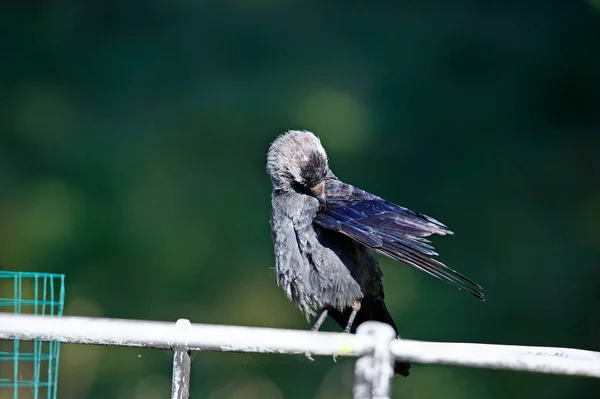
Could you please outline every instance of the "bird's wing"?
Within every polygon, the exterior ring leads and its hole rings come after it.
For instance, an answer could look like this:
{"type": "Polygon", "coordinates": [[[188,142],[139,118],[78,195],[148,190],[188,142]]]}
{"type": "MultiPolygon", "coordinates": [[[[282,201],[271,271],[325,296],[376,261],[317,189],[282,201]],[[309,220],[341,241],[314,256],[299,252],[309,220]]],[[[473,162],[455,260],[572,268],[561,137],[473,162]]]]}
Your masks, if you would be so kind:
{"type": "Polygon", "coordinates": [[[389,202],[379,197],[335,179],[327,179],[326,184],[326,206],[320,209],[313,222],[325,228],[342,233],[367,246],[394,259],[423,271],[435,277],[467,291],[482,301],[485,300],[482,291],[482,287],[470,279],[431,257],[438,255],[425,237],[434,234],[444,235],[453,233],[444,225],[435,219],[389,202]]]}

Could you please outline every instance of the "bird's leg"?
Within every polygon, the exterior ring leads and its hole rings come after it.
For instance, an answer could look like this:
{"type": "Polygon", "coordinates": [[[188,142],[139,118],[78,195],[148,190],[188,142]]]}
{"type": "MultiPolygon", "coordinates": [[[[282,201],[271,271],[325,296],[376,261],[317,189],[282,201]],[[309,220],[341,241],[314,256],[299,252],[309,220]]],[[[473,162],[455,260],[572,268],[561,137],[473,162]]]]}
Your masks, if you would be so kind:
{"type": "Polygon", "coordinates": [[[318,331],[321,326],[324,322],[328,314],[328,310],[326,308],[321,314],[315,323],[310,330],[311,332],[315,332],[318,331]]]}
{"type": "MultiPolygon", "coordinates": [[[[344,332],[346,333],[350,333],[351,328],[353,324],[357,314],[361,308],[361,302],[359,301],[353,301],[352,306],[352,310],[345,328],[344,327],[344,332]]],[[[337,355],[334,354],[333,357],[334,362],[337,361],[337,355]]]]}
{"type": "Polygon", "coordinates": [[[350,315],[346,326],[344,330],[345,333],[349,333],[356,316],[361,307],[361,303],[358,301],[353,301],[352,306],[352,311],[350,315]]]}
{"type": "MultiPolygon", "coordinates": [[[[310,332],[317,332],[321,326],[324,322],[328,315],[328,311],[326,308],[321,314],[313,326],[311,327],[310,332]]],[[[306,352],[305,355],[310,361],[314,361],[314,360],[309,352],[306,352]]]]}

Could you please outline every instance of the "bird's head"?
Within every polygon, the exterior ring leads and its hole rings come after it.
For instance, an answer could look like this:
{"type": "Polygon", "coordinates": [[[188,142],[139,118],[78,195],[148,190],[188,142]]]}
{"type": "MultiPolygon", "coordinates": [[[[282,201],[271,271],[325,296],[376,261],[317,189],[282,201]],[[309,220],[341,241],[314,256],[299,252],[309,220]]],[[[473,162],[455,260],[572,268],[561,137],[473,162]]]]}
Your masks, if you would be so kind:
{"type": "Polygon", "coordinates": [[[307,131],[291,130],[277,137],[270,146],[267,156],[267,170],[274,188],[281,191],[299,191],[315,196],[321,203],[325,202],[324,182],[326,177],[335,177],[329,169],[327,155],[318,137],[307,131]]]}

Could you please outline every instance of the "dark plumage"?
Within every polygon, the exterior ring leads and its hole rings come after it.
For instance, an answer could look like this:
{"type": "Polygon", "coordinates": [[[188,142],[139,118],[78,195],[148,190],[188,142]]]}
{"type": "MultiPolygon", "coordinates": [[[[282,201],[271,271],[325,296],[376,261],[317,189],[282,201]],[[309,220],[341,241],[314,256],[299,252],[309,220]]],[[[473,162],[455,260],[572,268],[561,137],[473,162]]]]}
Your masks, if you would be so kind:
{"type": "Polygon", "coordinates": [[[434,234],[444,235],[453,233],[444,225],[430,217],[393,204],[381,198],[335,179],[327,179],[325,185],[327,205],[319,211],[314,220],[315,223],[329,230],[337,231],[387,256],[418,269],[469,292],[479,299],[484,300],[481,287],[473,281],[431,257],[438,255],[424,237],[434,234]]]}
{"type": "MultiPolygon", "coordinates": [[[[271,220],[272,234],[275,252],[277,281],[289,297],[307,317],[322,313],[311,330],[318,330],[328,314],[347,332],[355,332],[357,326],[368,319],[388,323],[397,331],[396,326],[385,306],[381,271],[373,252],[381,253],[467,291],[483,302],[484,298],[481,286],[431,257],[436,255],[426,236],[453,234],[446,226],[432,218],[391,203],[379,197],[342,182],[329,169],[326,153],[317,137],[308,131],[290,131],[278,137],[271,145],[267,157],[267,170],[273,185],[271,220]]],[[[397,362],[394,368],[397,374],[408,376],[410,367],[408,363],[397,362]]]]}

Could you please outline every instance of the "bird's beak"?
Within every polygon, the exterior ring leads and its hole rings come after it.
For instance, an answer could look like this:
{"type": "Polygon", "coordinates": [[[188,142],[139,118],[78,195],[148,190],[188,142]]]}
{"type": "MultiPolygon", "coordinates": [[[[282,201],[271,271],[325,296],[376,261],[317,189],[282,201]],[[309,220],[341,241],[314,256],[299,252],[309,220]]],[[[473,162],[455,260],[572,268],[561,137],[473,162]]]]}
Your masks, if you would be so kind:
{"type": "Polygon", "coordinates": [[[321,181],[321,182],[311,188],[310,189],[310,190],[314,197],[318,199],[321,204],[325,204],[326,202],[325,189],[325,181],[321,181]]]}

